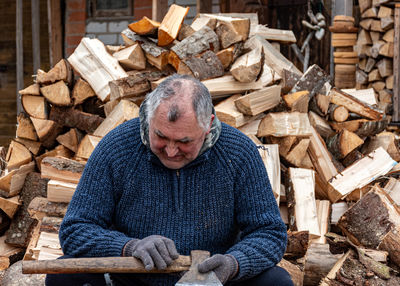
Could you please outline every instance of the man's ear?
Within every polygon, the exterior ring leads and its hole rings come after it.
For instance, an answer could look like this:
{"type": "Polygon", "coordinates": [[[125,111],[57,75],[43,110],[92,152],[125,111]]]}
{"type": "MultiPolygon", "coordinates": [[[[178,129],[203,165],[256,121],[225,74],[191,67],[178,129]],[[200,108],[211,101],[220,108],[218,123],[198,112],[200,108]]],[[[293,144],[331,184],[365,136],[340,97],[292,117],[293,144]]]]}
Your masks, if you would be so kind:
{"type": "Polygon", "coordinates": [[[211,114],[211,117],[209,126],[207,131],[206,134],[209,134],[210,133],[212,124],[214,120],[215,116],[214,114],[211,114]]]}

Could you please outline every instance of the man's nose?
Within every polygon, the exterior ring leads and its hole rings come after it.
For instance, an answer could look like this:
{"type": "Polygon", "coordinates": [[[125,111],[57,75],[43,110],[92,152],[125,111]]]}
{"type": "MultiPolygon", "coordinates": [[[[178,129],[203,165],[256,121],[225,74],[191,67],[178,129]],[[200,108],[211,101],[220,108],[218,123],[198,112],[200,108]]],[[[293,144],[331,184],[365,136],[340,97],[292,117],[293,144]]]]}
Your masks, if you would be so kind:
{"type": "Polygon", "coordinates": [[[176,155],[178,152],[178,148],[174,142],[168,142],[167,147],[166,145],[165,150],[166,152],[168,157],[172,157],[176,155]]]}

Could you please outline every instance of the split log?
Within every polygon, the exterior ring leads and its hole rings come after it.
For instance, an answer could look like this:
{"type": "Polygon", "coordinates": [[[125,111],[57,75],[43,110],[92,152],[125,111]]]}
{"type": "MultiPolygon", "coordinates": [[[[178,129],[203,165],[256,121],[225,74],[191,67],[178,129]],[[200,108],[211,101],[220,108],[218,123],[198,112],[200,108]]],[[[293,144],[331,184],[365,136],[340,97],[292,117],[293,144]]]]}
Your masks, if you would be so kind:
{"type": "Polygon", "coordinates": [[[29,86],[24,89],[18,91],[19,94],[22,95],[31,95],[40,96],[40,85],[37,83],[35,83],[29,86]]]}
{"type": "Polygon", "coordinates": [[[325,83],[329,81],[329,77],[319,66],[314,64],[310,67],[307,70],[301,77],[299,80],[291,90],[290,93],[292,93],[304,90],[308,90],[310,93],[310,97],[312,97],[317,93],[319,92],[321,88],[325,85],[325,83]]]}
{"type": "Polygon", "coordinates": [[[293,31],[289,30],[275,29],[267,27],[259,24],[254,27],[255,28],[251,27],[249,37],[251,37],[255,35],[258,35],[270,42],[276,42],[286,44],[296,43],[297,41],[293,31]]]}
{"type": "Polygon", "coordinates": [[[333,158],[331,153],[328,150],[323,139],[321,137],[313,127],[311,127],[312,134],[310,138],[310,144],[308,149],[308,153],[318,176],[317,177],[317,181],[320,177],[319,183],[322,184],[321,188],[316,189],[316,196],[326,200],[328,197],[327,193],[326,193],[328,182],[331,178],[338,174],[338,170],[333,162],[333,158]]]}
{"type": "Polygon", "coordinates": [[[139,116],[139,107],[134,103],[127,100],[121,100],[120,102],[107,117],[97,128],[92,134],[99,137],[103,137],[109,132],[116,127],[124,122],[139,116]]]}
{"type": "Polygon", "coordinates": [[[253,141],[254,141],[255,138],[257,142],[256,145],[260,145],[262,144],[258,138],[256,137],[258,130],[259,125],[264,115],[262,114],[261,116],[257,116],[257,119],[252,120],[249,122],[239,127],[238,130],[250,137],[253,141]]]}
{"type": "Polygon", "coordinates": [[[364,144],[364,145],[362,149],[363,154],[367,154],[380,147],[381,147],[396,161],[400,161],[400,150],[398,146],[399,144],[394,133],[390,132],[381,132],[381,133],[375,135],[375,136],[371,137],[367,144],[364,144]]]}
{"type": "Polygon", "coordinates": [[[42,178],[44,178],[61,181],[69,182],[77,184],[79,181],[83,171],[85,165],[73,160],[65,158],[53,157],[45,157],[41,162],[41,174],[42,178]]]}
{"type": "Polygon", "coordinates": [[[7,166],[7,170],[10,171],[14,169],[16,169],[23,165],[27,164],[32,161],[32,156],[28,149],[22,144],[12,140],[8,148],[8,151],[6,156],[7,166]]]}
{"type": "Polygon", "coordinates": [[[327,243],[327,241],[325,235],[328,231],[330,228],[329,226],[330,224],[331,204],[329,200],[316,200],[317,215],[318,219],[318,223],[320,231],[320,237],[315,239],[310,242],[313,243],[318,243],[323,244],[327,243]]]}
{"type": "Polygon", "coordinates": [[[109,82],[110,90],[110,100],[120,99],[125,98],[143,98],[147,92],[151,89],[149,81],[145,78],[142,78],[138,76],[133,75],[129,75],[128,77],[109,82]]]}
{"type": "Polygon", "coordinates": [[[33,250],[34,254],[36,251],[36,256],[38,261],[56,259],[63,255],[59,240],[58,235],[57,233],[49,233],[45,231],[41,231],[39,237],[36,247],[33,250]]]}
{"type": "Polygon", "coordinates": [[[75,156],[86,160],[89,159],[90,156],[94,149],[100,141],[101,139],[101,137],[99,137],[91,135],[86,135],[81,141],[78,147],[78,149],[75,155],[75,156]]]}
{"type": "Polygon", "coordinates": [[[43,145],[45,147],[49,149],[53,147],[55,147],[54,146],[56,142],[56,138],[60,133],[62,130],[62,126],[56,122],[52,120],[38,119],[31,117],[32,122],[35,128],[35,129],[40,141],[43,145]]]}
{"type": "Polygon", "coordinates": [[[354,254],[355,253],[351,250],[349,250],[349,251],[342,255],[336,262],[326,276],[327,277],[323,277],[319,285],[322,286],[330,286],[332,285],[332,281],[334,281],[338,274],[345,261],[347,261],[347,257],[348,258],[354,254]]]}
{"type": "Polygon", "coordinates": [[[320,236],[320,231],[318,223],[318,219],[316,210],[315,195],[314,191],[315,187],[314,171],[312,170],[297,168],[289,168],[289,184],[286,189],[286,198],[288,206],[289,216],[289,229],[293,231],[308,231],[311,238],[315,238],[320,236]]]}
{"type": "Polygon", "coordinates": [[[22,247],[26,247],[28,244],[32,229],[37,224],[36,220],[30,217],[28,211],[28,205],[35,197],[39,196],[46,197],[46,192],[47,180],[40,177],[40,173],[30,172],[26,178],[23,188],[21,192],[21,200],[22,204],[20,208],[15,215],[13,219],[9,228],[6,233],[7,237],[5,242],[10,244],[14,246],[22,247]]]}
{"type": "Polygon", "coordinates": [[[1,195],[5,197],[11,197],[17,195],[21,190],[24,184],[27,174],[34,171],[35,167],[34,161],[29,163],[21,166],[17,169],[15,169],[9,172],[7,170],[0,178],[0,185],[1,195]]]}
{"type": "Polygon", "coordinates": [[[327,139],[327,144],[328,148],[330,151],[336,158],[341,159],[343,158],[358,147],[362,145],[365,142],[358,135],[345,129],[331,137],[327,139]]]}
{"type": "Polygon", "coordinates": [[[68,158],[72,158],[73,154],[73,152],[69,149],[63,146],[63,145],[59,145],[52,150],[46,152],[39,156],[36,156],[35,158],[36,164],[39,170],[40,170],[42,160],[47,157],[56,157],[56,156],[68,158]]]}
{"type": "Polygon", "coordinates": [[[245,124],[250,121],[251,121],[252,117],[251,116],[247,116],[243,114],[237,109],[235,104],[235,100],[239,99],[241,96],[240,94],[236,94],[222,101],[215,106],[215,110],[218,117],[221,121],[233,127],[237,128],[244,125],[245,124]]]}
{"type": "Polygon", "coordinates": [[[78,185],[73,183],[67,182],[54,180],[50,180],[48,183],[47,190],[47,198],[49,202],[65,203],[69,203],[71,200],[77,186],[78,185]]]}
{"type": "Polygon", "coordinates": [[[396,205],[400,206],[400,182],[396,179],[392,177],[390,177],[383,189],[391,198],[395,203],[396,205]]]}
{"type": "Polygon", "coordinates": [[[330,90],[331,102],[332,103],[345,106],[348,110],[355,113],[373,120],[378,120],[382,119],[383,115],[383,114],[364,103],[354,97],[339,90],[335,88],[334,88],[330,90]]]}
{"type": "Polygon", "coordinates": [[[250,20],[245,18],[238,18],[222,16],[215,16],[210,14],[206,14],[211,17],[215,17],[217,20],[217,25],[215,31],[219,38],[219,41],[221,45],[222,49],[228,48],[231,45],[241,41],[245,41],[248,38],[250,30],[250,20]]]}
{"type": "Polygon", "coordinates": [[[82,132],[75,128],[71,128],[70,131],[60,135],[56,138],[57,142],[62,145],[74,152],[76,152],[79,144],[84,135],[83,136],[82,132]]]}
{"type": "Polygon", "coordinates": [[[282,97],[286,104],[291,110],[292,112],[297,111],[303,113],[307,113],[308,111],[309,99],[310,99],[308,90],[303,90],[305,91],[294,92],[296,93],[290,93],[283,96],[282,97]]]}
{"type": "Polygon", "coordinates": [[[312,163],[308,164],[309,158],[307,152],[308,146],[309,148],[310,139],[307,138],[297,139],[298,142],[292,146],[291,150],[290,150],[284,158],[291,164],[296,167],[301,168],[307,168],[312,167],[312,163]]]}
{"type": "Polygon", "coordinates": [[[155,35],[160,25],[160,23],[156,21],[150,19],[145,16],[140,20],[135,22],[128,25],[129,29],[130,29],[134,32],[140,35],[155,35]]]}
{"type": "MultiPolygon", "coordinates": [[[[0,208],[8,217],[12,219],[21,204],[19,201],[19,197],[18,195],[10,198],[6,198],[0,197],[0,208]]],[[[1,253],[0,255],[1,257],[1,253]]]]}
{"type": "MultiPolygon", "coordinates": [[[[338,223],[338,225],[351,241],[357,245],[362,245],[370,248],[388,251],[390,258],[394,257],[393,254],[398,254],[398,250],[393,249],[386,243],[387,235],[394,237],[399,241],[399,235],[397,231],[400,213],[396,207],[394,207],[393,202],[385,191],[376,186],[368,193],[349,209],[341,218],[338,223]]],[[[396,257],[394,262],[398,261],[396,257]]]]}
{"type": "Polygon", "coordinates": [[[233,94],[242,93],[247,91],[258,90],[264,87],[261,82],[243,83],[237,81],[232,75],[226,75],[221,77],[203,81],[202,82],[207,88],[210,92],[213,97],[214,98],[220,95],[227,96],[225,95],[233,94]]]}
{"type": "Polygon", "coordinates": [[[288,234],[287,232],[288,237],[286,249],[284,256],[285,257],[290,259],[303,257],[306,253],[309,243],[309,235],[308,231],[294,231],[288,230],[288,234]]]}
{"type": "Polygon", "coordinates": [[[259,36],[254,36],[245,42],[244,48],[251,50],[257,47],[263,47],[264,59],[265,63],[275,71],[279,76],[283,77],[284,74],[283,71],[286,70],[298,75],[301,76],[302,74],[294,65],[293,63],[288,60],[278,51],[266,40],[259,36]]]}
{"type": "Polygon", "coordinates": [[[125,72],[114,57],[107,52],[103,43],[97,39],[83,38],[78,46],[75,50],[74,53],[69,56],[68,60],[74,68],[91,86],[101,101],[105,102],[109,100],[109,94],[110,92],[108,84],[109,81],[119,79],[127,76],[126,72],[125,72]]]}
{"type": "Polygon", "coordinates": [[[394,41],[394,29],[392,29],[388,30],[383,36],[382,39],[386,42],[393,43],[394,41]]]}
{"type": "Polygon", "coordinates": [[[189,6],[185,8],[172,3],[167,13],[164,17],[158,29],[158,46],[166,46],[173,42],[177,37],[183,21],[189,10],[189,6]]]}
{"type": "Polygon", "coordinates": [[[67,86],[63,81],[58,81],[56,83],[41,87],[40,90],[44,97],[52,104],[58,106],[68,106],[72,104],[71,100],[69,88],[67,86]]]}
{"type": "Polygon", "coordinates": [[[282,79],[281,83],[282,87],[282,93],[289,93],[289,92],[299,80],[301,76],[301,75],[285,69],[283,69],[282,74],[282,79]]]}
{"type": "Polygon", "coordinates": [[[144,52],[147,59],[150,64],[160,70],[164,70],[168,63],[168,56],[169,52],[168,50],[158,46],[153,42],[143,37],[137,35],[129,29],[126,29],[121,32],[121,35],[125,43],[129,46],[134,44],[139,43],[144,52]]]}
{"type": "Polygon", "coordinates": [[[240,43],[237,43],[225,49],[221,50],[216,53],[217,56],[220,60],[224,68],[225,69],[229,68],[231,65],[236,59],[242,51],[242,46],[244,46],[240,43]]]}
{"type": "Polygon", "coordinates": [[[261,70],[262,58],[262,50],[260,47],[255,49],[239,57],[232,65],[230,70],[231,74],[235,77],[235,79],[241,82],[251,82],[255,81],[259,74],[261,70]]]}
{"type": "Polygon", "coordinates": [[[339,174],[332,178],[329,183],[329,198],[332,203],[336,202],[340,199],[342,199],[355,190],[362,188],[380,176],[387,173],[397,164],[384,149],[380,147],[354,164],[348,167],[339,174]]]}
{"type": "Polygon", "coordinates": [[[218,52],[220,47],[218,41],[218,37],[214,31],[207,26],[194,33],[179,43],[178,43],[171,48],[171,52],[169,56],[169,63],[173,66],[178,70],[178,59],[183,60],[200,54],[205,51],[210,50],[214,52],[218,52]]]}
{"type": "Polygon", "coordinates": [[[279,146],[276,144],[264,144],[262,145],[258,145],[257,147],[261,157],[264,163],[265,168],[266,168],[271,187],[278,205],[279,205],[280,201],[280,196],[281,174],[280,169],[279,150],[279,146]]]}
{"type": "Polygon", "coordinates": [[[57,81],[63,81],[67,84],[72,84],[73,74],[70,64],[67,60],[63,59],[61,59],[54,67],[47,72],[47,73],[39,69],[37,72],[36,81],[36,83],[41,84],[47,84],[54,83],[57,81]]]}
{"type": "Polygon", "coordinates": [[[100,116],[88,113],[83,112],[72,108],[68,108],[52,107],[49,117],[49,119],[56,122],[60,125],[72,128],[77,128],[90,134],[94,132],[98,126],[102,123],[104,119],[100,116]]]}
{"type": "Polygon", "coordinates": [[[336,225],[343,214],[348,210],[349,206],[347,202],[343,201],[339,202],[331,204],[331,210],[332,208],[331,215],[331,223],[332,225],[336,225]]]}
{"type": "Polygon", "coordinates": [[[363,158],[365,156],[357,149],[355,149],[347,155],[341,160],[341,164],[342,163],[344,167],[348,167],[353,164],[357,161],[363,158]]]}
{"type": "Polygon", "coordinates": [[[348,131],[356,133],[357,135],[361,137],[365,137],[373,135],[382,132],[386,127],[388,123],[387,119],[385,119],[377,121],[372,121],[364,119],[358,119],[356,120],[352,120],[340,123],[330,122],[330,124],[334,130],[338,132],[344,129],[347,129],[348,131]]]}
{"type": "Polygon", "coordinates": [[[84,79],[80,78],[75,82],[72,92],[72,98],[74,105],[77,105],[82,103],[88,98],[92,97],[96,95],[94,91],[90,85],[84,79]]]}
{"type": "Polygon", "coordinates": [[[270,135],[278,137],[292,135],[297,136],[309,136],[312,134],[311,127],[307,114],[303,113],[295,112],[288,113],[282,112],[280,113],[270,113],[265,116],[262,120],[260,124],[257,136],[259,137],[272,136],[270,135]]]}
{"type": "Polygon", "coordinates": [[[244,114],[249,115],[255,116],[276,106],[279,104],[281,98],[280,93],[281,95],[281,87],[277,85],[272,86],[268,87],[250,93],[239,98],[234,101],[235,105],[238,110],[244,114]]]}
{"type": "Polygon", "coordinates": [[[378,67],[379,73],[382,77],[386,77],[392,75],[393,73],[393,61],[390,60],[386,58],[379,61],[376,66],[378,67]]]}
{"type": "MultiPolygon", "coordinates": [[[[23,255],[24,251],[24,249],[19,247],[12,246],[6,243],[5,242],[6,236],[4,235],[0,237],[0,270],[4,270],[8,268],[12,264],[20,260],[23,255]]],[[[2,284],[5,285],[10,285],[6,283],[4,279],[2,279],[2,284]]]]}
{"type": "Polygon", "coordinates": [[[45,98],[41,96],[23,95],[21,97],[21,102],[24,109],[27,114],[32,117],[42,119],[47,119],[48,115],[48,105],[45,98]]]}
{"type": "Polygon", "coordinates": [[[224,75],[224,68],[221,62],[214,52],[210,51],[206,51],[201,55],[184,59],[183,62],[189,69],[195,78],[202,80],[210,79],[222,76],[224,75]]]}
{"type": "Polygon", "coordinates": [[[279,146],[279,150],[280,156],[285,157],[287,156],[289,152],[292,148],[297,141],[298,143],[298,140],[296,136],[290,136],[278,137],[270,136],[266,139],[272,144],[276,144],[279,146]]]}
{"type": "Polygon", "coordinates": [[[195,31],[192,27],[184,23],[183,23],[177,37],[178,42],[179,41],[181,41],[188,37],[192,35],[195,31]]]}
{"type": "Polygon", "coordinates": [[[394,44],[393,42],[389,42],[387,43],[386,43],[381,47],[379,51],[379,55],[392,58],[394,57],[394,44]]]}
{"type": "Polygon", "coordinates": [[[113,55],[118,61],[125,70],[131,70],[133,69],[138,70],[142,70],[146,68],[146,59],[142,49],[138,43],[133,45],[114,53],[113,55]]]}
{"type": "Polygon", "coordinates": [[[16,141],[22,144],[34,155],[39,155],[37,154],[41,151],[41,147],[43,145],[39,142],[26,139],[16,137],[15,140],[16,141]]]}
{"type": "Polygon", "coordinates": [[[210,14],[206,14],[201,13],[197,14],[191,25],[191,27],[194,31],[198,31],[204,27],[207,26],[211,28],[213,30],[215,29],[217,22],[217,20],[218,19],[209,17],[210,14]]]}
{"type": "Polygon", "coordinates": [[[28,210],[30,216],[38,220],[42,220],[44,216],[45,217],[58,217],[63,218],[65,215],[67,210],[68,204],[66,203],[57,203],[48,201],[48,199],[44,197],[36,197],[29,203],[28,210]]]}
{"type": "Polygon", "coordinates": [[[38,139],[36,132],[31,120],[30,119],[25,113],[20,113],[17,118],[18,125],[17,126],[16,135],[17,137],[35,141],[38,139]]]}
{"type": "Polygon", "coordinates": [[[314,243],[309,246],[307,252],[305,256],[304,275],[304,285],[318,285],[322,279],[326,276],[341,256],[332,254],[329,250],[329,244],[322,244],[314,243]]]}
{"type": "Polygon", "coordinates": [[[309,120],[311,125],[315,128],[319,135],[320,135],[325,139],[334,135],[335,132],[332,129],[328,122],[322,117],[315,113],[311,111],[308,114],[309,120]]]}
{"type": "Polygon", "coordinates": [[[342,91],[346,93],[351,95],[351,96],[355,97],[361,101],[373,106],[378,104],[375,93],[373,89],[374,88],[366,88],[368,89],[363,89],[359,90],[355,89],[342,89],[342,91]]]}

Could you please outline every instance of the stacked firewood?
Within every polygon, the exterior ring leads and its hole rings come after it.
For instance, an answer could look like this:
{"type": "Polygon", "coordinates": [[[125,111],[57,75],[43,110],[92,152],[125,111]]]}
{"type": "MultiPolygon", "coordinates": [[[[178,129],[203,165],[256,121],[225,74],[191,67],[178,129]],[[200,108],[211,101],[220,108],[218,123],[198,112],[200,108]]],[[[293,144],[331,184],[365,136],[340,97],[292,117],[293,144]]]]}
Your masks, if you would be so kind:
{"type": "Polygon", "coordinates": [[[295,42],[292,32],[267,28],[257,23],[256,15],[228,15],[200,14],[189,27],[182,24],[188,9],[173,4],[161,23],[146,18],[131,24],[121,33],[125,46],[104,46],[99,40],[84,38],[71,56],[61,61],[48,72],[38,71],[34,84],[19,92],[26,112],[18,117],[17,135],[3,156],[6,163],[0,180],[2,219],[2,229],[7,231],[3,237],[2,248],[11,247],[13,251],[0,251],[0,257],[5,260],[4,268],[17,259],[51,259],[62,255],[57,236],[59,226],[86,162],[94,148],[104,135],[122,122],[138,116],[138,108],[146,95],[171,73],[189,74],[201,80],[210,91],[220,120],[240,130],[255,142],[266,167],[275,197],[288,228],[289,239],[285,257],[279,264],[290,272],[296,285],[318,285],[321,281],[327,285],[351,285],[356,280],[364,283],[395,283],[396,275],[393,269],[400,267],[398,241],[400,224],[398,167],[400,156],[397,138],[394,133],[386,131],[388,119],[385,113],[377,108],[373,89],[358,91],[353,89],[341,90],[330,85],[328,75],[315,64],[303,74],[279,52],[279,43],[295,42]]]}
{"type": "Polygon", "coordinates": [[[361,20],[359,24],[360,28],[356,47],[360,60],[357,71],[357,87],[360,88],[372,87],[379,96],[380,108],[389,110],[392,102],[393,90],[393,78],[394,34],[394,8],[390,5],[389,1],[382,1],[360,0],[359,3],[361,15],[361,20]]]}
{"type": "Polygon", "coordinates": [[[356,45],[358,28],[354,27],[354,23],[355,19],[353,17],[341,15],[334,16],[333,26],[329,27],[332,34],[332,39],[331,44],[334,49],[333,57],[334,55],[335,73],[335,86],[338,88],[354,88],[356,81],[356,65],[358,62],[358,54],[352,49],[356,45]]]}

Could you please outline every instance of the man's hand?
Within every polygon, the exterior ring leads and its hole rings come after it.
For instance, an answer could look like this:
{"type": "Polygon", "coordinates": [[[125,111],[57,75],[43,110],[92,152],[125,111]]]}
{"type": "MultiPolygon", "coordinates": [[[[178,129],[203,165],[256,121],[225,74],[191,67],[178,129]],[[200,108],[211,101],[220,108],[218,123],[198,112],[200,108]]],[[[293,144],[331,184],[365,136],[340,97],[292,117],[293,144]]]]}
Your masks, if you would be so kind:
{"type": "Polygon", "coordinates": [[[171,264],[173,260],[178,258],[179,255],[176,249],[175,244],[171,239],[158,235],[151,235],[140,240],[138,239],[133,239],[125,244],[123,252],[123,256],[133,256],[141,260],[144,265],[146,270],[152,270],[154,266],[158,269],[164,269],[171,264]]]}
{"type": "Polygon", "coordinates": [[[216,254],[202,262],[202,263],[198,265],[198,269],[200,273],[205,273],[210,271],[214,271],[216,275],[221,282],[223,284],[234,277],[238,271],[238,263],[236,259],[232,255],[228,255],[216,254]]]}

